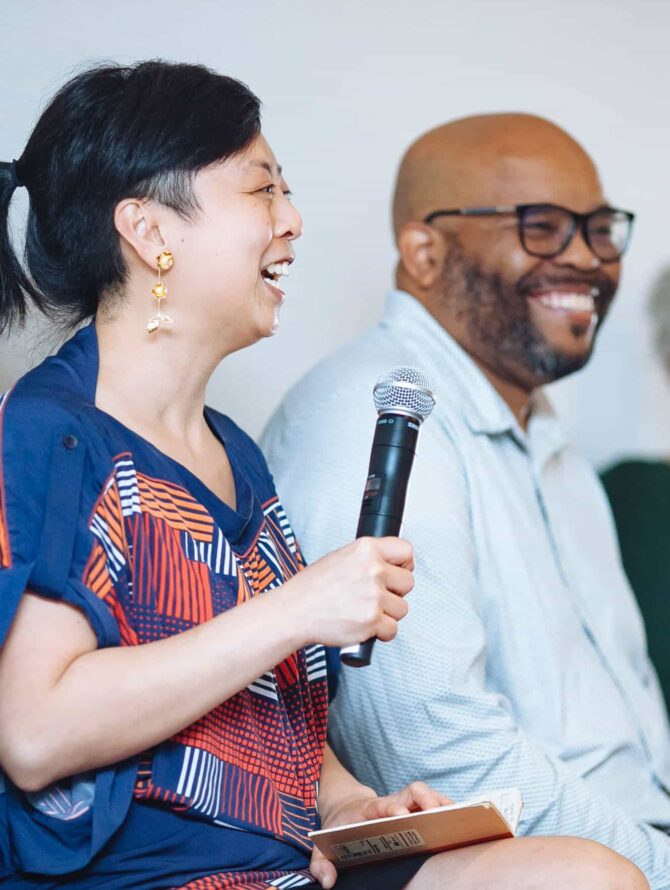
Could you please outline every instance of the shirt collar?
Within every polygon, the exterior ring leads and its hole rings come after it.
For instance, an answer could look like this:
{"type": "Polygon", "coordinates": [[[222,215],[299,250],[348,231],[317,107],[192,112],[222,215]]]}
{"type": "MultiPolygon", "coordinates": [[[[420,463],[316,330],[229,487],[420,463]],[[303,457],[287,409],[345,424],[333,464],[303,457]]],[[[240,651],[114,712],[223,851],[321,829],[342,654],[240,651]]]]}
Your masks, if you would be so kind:
{"type": "Polygon", "coordinates": [[[74,335],[63,344],[52,360],[64,366],[71,376],[72,383],[76,390],[85,401],[91,405],[95,403],[99,365],[99,352],[95,321],[91,320],[77,331],[74,335]]]}
{"type": "Polygon", "coordinates": [[[549,398],[543,389],[536,389],[532,395],[531,410],[526,436],[536,464],[540,469],[554,456],[561,452],[568,444],[567,438],[549,398]]]}
{"type": "Polygon", "coordinates": [[[510,434],[525,448],[532,448],[538,458],[542,453],[542,462],[565,446],[565,438],[553,408],[544,391],[539,389],[534,392],[531,401],[531,413],[527,432],[523,431],[509,407],[469,355],[415,297],[401,290],[393,290],[387,297],[381,324],[397,340],[410,347],[417,356],[421,356],[421,367],[429,376],[435,388],[436,406],[456,406],[473,433],[491,436],[510,434]]]}

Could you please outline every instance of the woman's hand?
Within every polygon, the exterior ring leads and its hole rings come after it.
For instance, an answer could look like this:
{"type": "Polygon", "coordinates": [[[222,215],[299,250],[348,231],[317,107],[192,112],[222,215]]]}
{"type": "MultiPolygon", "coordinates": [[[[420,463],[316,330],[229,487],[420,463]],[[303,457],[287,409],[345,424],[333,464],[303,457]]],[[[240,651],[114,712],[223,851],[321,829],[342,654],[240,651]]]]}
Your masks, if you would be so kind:
{"type": "Polygon", "coordinates": [[[452,800],[423,782],[417,781],[392,794],[384,796],[376,796],[365,795],[342,802],[338,808],[334,810],[323,827],[327,828],[342,824],[394,816],[400,816],[454,803],[452,800]]]}
{"type": "Polygon", "coordinates": [[[412,590],[414,561],[412,545],[408,541],[393,537],[379,538],[361,538],[315,562],[285,584],[281,595],[286,598],[285,602],[292,602],[297,619],[304,629],[305,643],[318,642],[333,646],[344,646],[358,643],[375,636],[384,641],[392,640],[396,636],[399,622],[407,614],[408,608],[403,597],[412,590]]]}
{"type": "MultiPolygon", "coordinates": [[[[369,793],[360,793],[340,801],[335,809],[330,812],[323,822],[322,828],[331,828],[338,825],[347,824],[392,816],[401,816],[412,812],[421,811],[454,803],[449,798],[422,782],[413,782],[394,794],[378,797],[368,789],[369,793]]],[[[323,888],[331,888],[335,884],[337,873],[335,866],[315,847],[311,858],[310,871],[323,888]]]]}

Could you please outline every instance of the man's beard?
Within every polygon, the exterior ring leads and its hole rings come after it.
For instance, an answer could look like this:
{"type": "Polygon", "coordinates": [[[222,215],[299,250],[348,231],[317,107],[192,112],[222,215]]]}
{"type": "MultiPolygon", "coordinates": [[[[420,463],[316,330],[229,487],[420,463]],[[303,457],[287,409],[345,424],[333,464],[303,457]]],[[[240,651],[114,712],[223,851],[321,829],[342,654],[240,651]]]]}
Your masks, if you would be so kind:
{"type": "Polygon", "coordinates": [[[449,239],[451,246],[442,276],[442,298],[460,321],[465,320],[469,342],[479,359],[505,378],[516,377],[514,369],[519,369],[523,378],[514,381],[527,386],[530,377],[533,386],[555,381],[580,369],[589,361],[596,333],[603,321],[615,292],[614,283],[602,272],[576,274],[565,272],[559,279],[559,272],[550,277],[531,272],[512,285],[506,284],[498,273],[486,274],[480,266],[466,257],[459,239],[451,235],[449,239]],[[576,282],[598,288],[599,293],[596,298],[597,324],[589,347],[581,352],[566,352],[551,345],[533,324],[530,309],[529,295],[544,285],[576,282]]]}

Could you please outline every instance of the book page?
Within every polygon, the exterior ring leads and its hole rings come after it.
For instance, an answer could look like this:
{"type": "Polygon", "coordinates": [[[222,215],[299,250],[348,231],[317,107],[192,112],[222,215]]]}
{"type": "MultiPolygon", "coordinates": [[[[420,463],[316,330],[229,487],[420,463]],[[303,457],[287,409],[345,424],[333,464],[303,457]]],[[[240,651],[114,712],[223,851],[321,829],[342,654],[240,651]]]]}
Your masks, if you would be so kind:
{"type": "Polygon", "coordinates": [[[510,827],[511,831],[515,834],[518,827],[523,806],[522,798],[519,789],[515,788],[491,791],[485,795],[460,802],[454,806],[460,807],[489,802],[493,804],[498,810],[510,827]]]}
{"type": "Polygon", "coordinates": [[[501,813],[509,825],[515,835],[518,827],[523,807],[523,802],[519,789],[513,788],[501,792],[497,792],[488,797],[491,801],[501,813]]]}

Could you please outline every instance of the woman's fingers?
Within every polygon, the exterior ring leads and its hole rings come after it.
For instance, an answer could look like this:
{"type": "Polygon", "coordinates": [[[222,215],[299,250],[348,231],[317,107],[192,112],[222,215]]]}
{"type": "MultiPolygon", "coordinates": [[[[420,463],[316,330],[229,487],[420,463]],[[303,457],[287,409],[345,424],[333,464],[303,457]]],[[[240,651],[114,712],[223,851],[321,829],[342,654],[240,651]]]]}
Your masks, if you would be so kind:
{"type": "Polygon", "coordinates": [[[423,782],[418,781],[410,784],[404,788],[399,792],[404,804],[411,810],[424,810],[446,805],[453,802],[451,800],[423,782]]]}
{"type": "Polygon", "coordinates": [[[398,622],[385,614],[379,618],[374,634],[377,639],[383,642],[390,642],[397,636],[398,630],[398,622]]]}
{"type": "Polygon", "coordinates": [[[381,601],[381,609],[383,613],[397,621],[402,620],[407,614],[409,609],[409,605],[401,596],[387,592],[383,597],[381,601]]]}
{"type": "Polygon", "coordinates": [[[398,800],[398,795],[394,794],[378,798],[370,802],[366,808],[365,813],[366,820],[406,815],[410,812],[404,804],[398,800]]]}
{"type": "Polygon", "coordinates": [[[380,818],[387,816],[405,815],[411,812],[421,811],[447,805],[453,803],[451,799],[422,782],[413,782],[394,794],[379,798],[375,802],[376,815],[367,818],[380,818]]]}
{"type": "Polygon", "coordinates": [[[411,543],[405,539],[393,537],[374,538],[378,547],[378,551],[385,562],[413,571],[414,567],[414,556],[413,547],[411,543]]]}
{"type": "Polygon", "coordinates": [[[400,596],[404,596],[412,591],[414,584],[414,579],[413,574],[409,569],[389,564],[385,568],[383,575],[383,582],[388,590],[400,596]]]}
{"type": "Polygon", "coordinates": [[[334,864],[325,858],[318,848],[314,847],[312,854],[310,865],[310,871],[313,876],[325,890],[330,890],[335,884],[337,877],[337,872],[334,864]]]}
{"type": "Polygon", "coordinates": [[[286,584],[286,590],[292,592],[290,604],[295,610],[296,620],[307,625],[304,632],[307,640],[318,640],[328,645],[344,646],[375,636],[387,641],[393,639],[397,633],[396,623],[406,616],[408,609],[402,598],[411,591],[414,585],[412,570],[414,562],[412,546],[408,541],[391,537],[379,538],[363,537],[315,562],[286,584]]]}
{"type": "Polygon", "coordinates": [[[383,611],[378,618],[375,634],[380,641],[387,642],[392,640],[397,636],[398,630],[398,622],[402,620],[408,613],[408,605],[402,597],[388,592],[383,599],[382,607],[383,611]]]}

